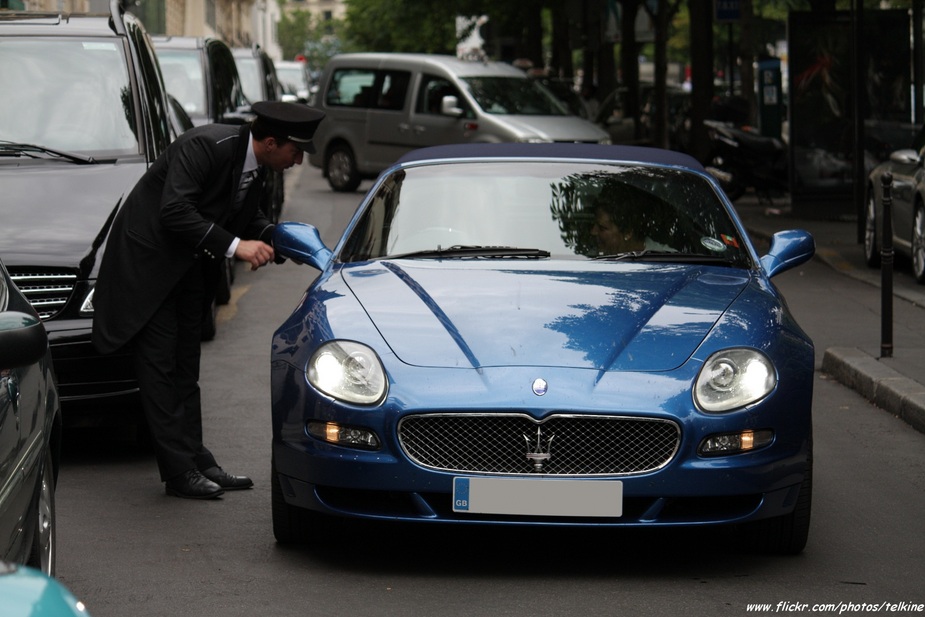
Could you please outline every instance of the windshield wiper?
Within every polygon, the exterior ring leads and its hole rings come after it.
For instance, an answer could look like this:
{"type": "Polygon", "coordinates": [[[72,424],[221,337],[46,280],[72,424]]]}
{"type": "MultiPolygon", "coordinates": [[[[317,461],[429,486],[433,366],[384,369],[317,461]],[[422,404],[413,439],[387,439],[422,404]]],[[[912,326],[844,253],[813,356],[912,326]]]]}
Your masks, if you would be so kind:
{"type": "Polygon", "coordinates": [[[84,164],[92,164],[97,162],[91,157],[90,157],[33,144],[18,143],[0,140],[0,155],[4,155],[19,156],[23,155],[35,157],[33,153],[38,153],[67,159],[74,162],[84,164]]]}
{"type": "Polygon", "coordinates": [[[401,254],[384,256],[383,259],[410,259],[417,258],[422,259],[437,258],[550,258],[550,252],[544,250],[532,248],[523,248],[503,246],[457,245],[445,248],[439,247],[432,249],[410,252],[401,254]]]}
{"type": "Polygon", "coordinates": [[[671,262],[712,265],[713,264],[736,266],[739,260],[733,260],[726,256],[701,254],[659,250],[640,250],[607,255],[594,256],[593,260],[618,261],[624,260],[633,261],[648,261],[671,262]]]}

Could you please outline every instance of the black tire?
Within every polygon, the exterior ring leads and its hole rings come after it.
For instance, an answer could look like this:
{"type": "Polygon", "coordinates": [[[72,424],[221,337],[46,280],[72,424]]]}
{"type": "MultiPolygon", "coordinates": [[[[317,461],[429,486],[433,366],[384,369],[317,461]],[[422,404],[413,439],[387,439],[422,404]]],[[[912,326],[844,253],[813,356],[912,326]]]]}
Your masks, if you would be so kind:
{"type": "Polygon", "coordinates": [[[781,555],[796,555],[803,551],[808,539],[811,515],[812,479],[812,463],[810,459],[803,481],[801,485],[794,510],[789,514],[784,516],[761,520],[747,524],[744,529],[749,545],[761,553],[781,555]]]}
{"type": "Polygon", "coordinates": [[[271,506],[274,535],[278,544],[306,544],[318,547],[326,546],[334,542],[339,521],[331,517],[291,505],[286,503],[279,478],[274,462],[271,467],[271,506]]]}
{"type": "Polygon", "coordinates": [[[880,235],[882,232],[878,230],[876,214],[876,196],[875,198],[873,187],[868,187],[865,211],[864,251],[866,264],[872,268],[879,268],[881,264],[881,250],[880,235]]]}
{"type": "Polygon", "coordinates": [[[334,191],[341,192],[354,192],[359,186],[362,179],[358,171],[355,157],[350,147],[345,144],[336,144],[328,153],[325,168],[329,184],[334,191]]]}
{"type": "Polygon", "coordinates": [[[27,565],[42,571],[49,576],[54,576],[56,560],[56,528],[55,505],[55,475],[52,455],[49,450],[45,456],[35,495],[36,513],[32,542],[27,565]]]}
{"type": "Polygon", "coordinates": [[[925,209],[921,203],[916,205],[913,221],[911,243],[912,265],[914,276],[917,282],[921,284],[925,283],[925,209]]]}

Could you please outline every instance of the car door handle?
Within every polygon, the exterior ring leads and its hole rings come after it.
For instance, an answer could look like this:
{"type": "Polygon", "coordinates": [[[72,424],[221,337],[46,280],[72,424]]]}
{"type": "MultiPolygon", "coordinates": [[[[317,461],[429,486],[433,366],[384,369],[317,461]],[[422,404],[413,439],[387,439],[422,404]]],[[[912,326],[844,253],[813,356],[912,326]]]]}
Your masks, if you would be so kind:
{"type": "Polygon", "coordinates": [[[411,125],[403,122],[404,123],[399,123],[397,127],[399,132],[402,133],[406,133],[410,132],[411,128],[411,125]]]}

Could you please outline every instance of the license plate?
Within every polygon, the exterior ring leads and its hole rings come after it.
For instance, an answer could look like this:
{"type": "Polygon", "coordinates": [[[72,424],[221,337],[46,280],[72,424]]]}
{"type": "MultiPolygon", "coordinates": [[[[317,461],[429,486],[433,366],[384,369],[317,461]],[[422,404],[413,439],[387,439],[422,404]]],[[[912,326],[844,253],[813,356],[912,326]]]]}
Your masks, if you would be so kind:
{"type": "Polygon", "coordinates": [[[453,487],[453,512],[513,515],[572,517],[622,517],[622,481],[598,481],[562,479],[476,477],[455,477],[453,487]]]}

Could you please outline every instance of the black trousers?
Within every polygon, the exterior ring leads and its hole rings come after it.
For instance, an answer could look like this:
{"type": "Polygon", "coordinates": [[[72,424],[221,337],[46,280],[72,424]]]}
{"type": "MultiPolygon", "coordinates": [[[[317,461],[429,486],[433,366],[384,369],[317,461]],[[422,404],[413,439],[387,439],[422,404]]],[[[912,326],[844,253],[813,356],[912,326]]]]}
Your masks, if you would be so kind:
{"type": "Polygon", "coordinates": [[[199,381],[204,285],[201,265],[198,261],[176,286],[134,340],[134,358],[144,414],[152,437],[161,479],[165,481],[192,469],[206,469],[216,465],[215,459],[203,443],[201,404],[199,381]]]}

